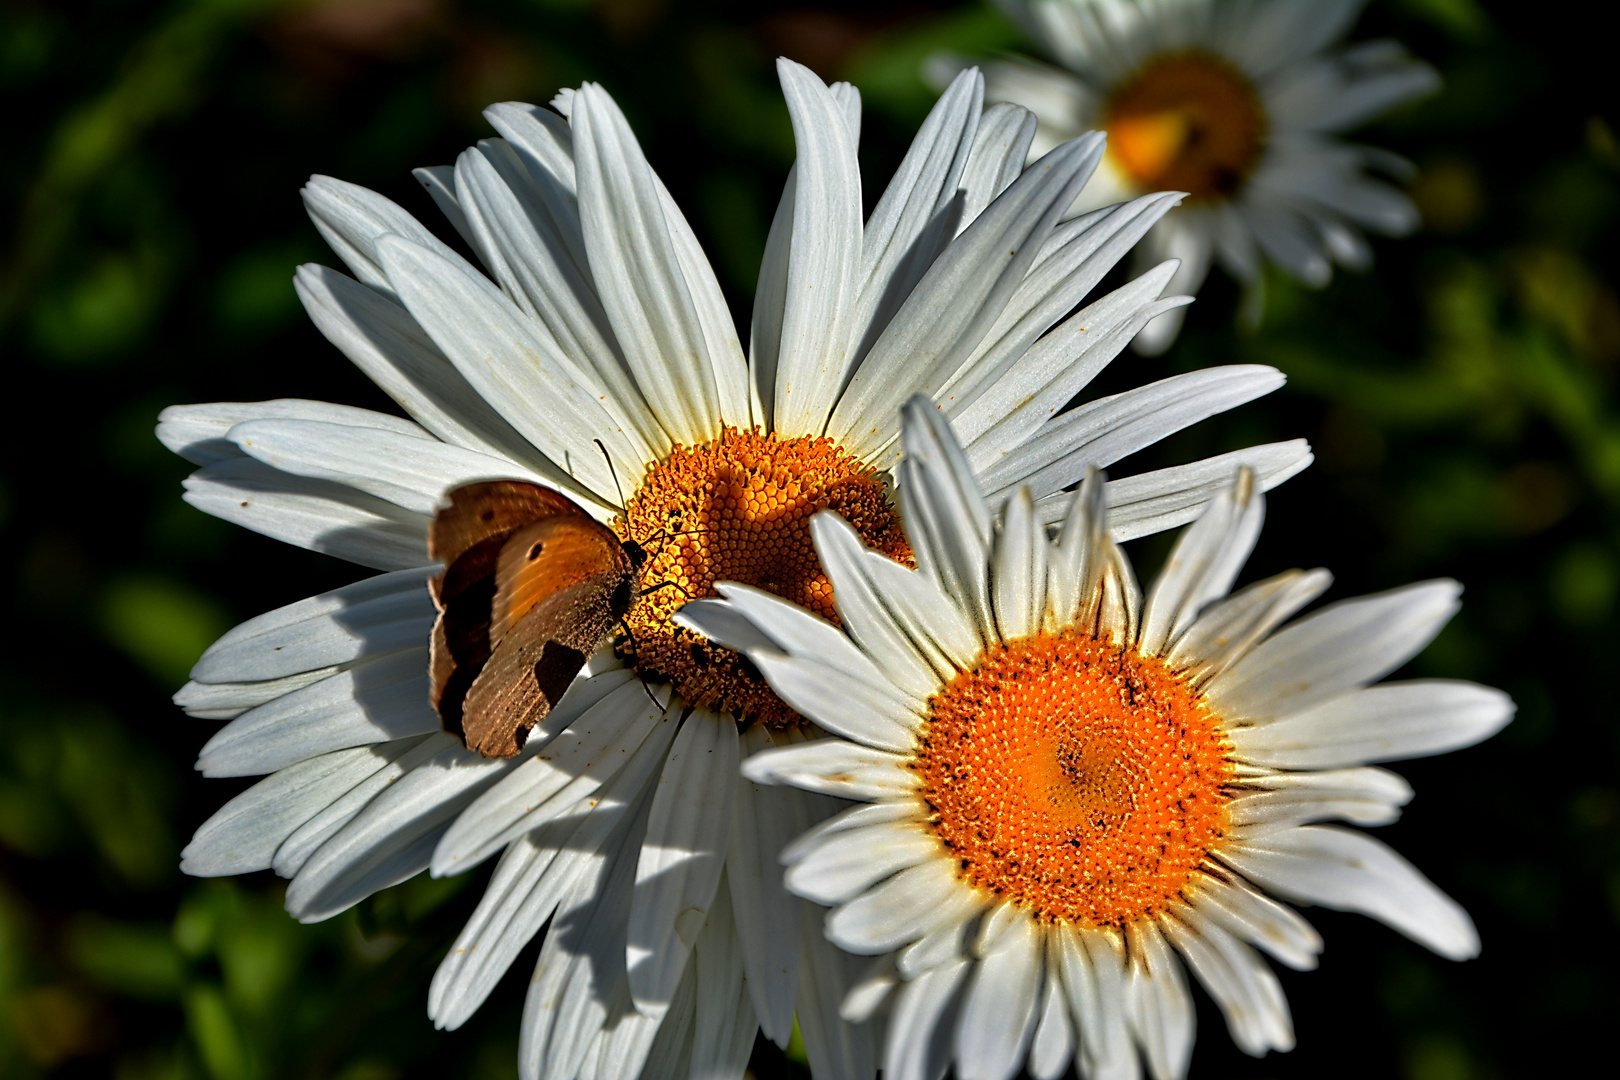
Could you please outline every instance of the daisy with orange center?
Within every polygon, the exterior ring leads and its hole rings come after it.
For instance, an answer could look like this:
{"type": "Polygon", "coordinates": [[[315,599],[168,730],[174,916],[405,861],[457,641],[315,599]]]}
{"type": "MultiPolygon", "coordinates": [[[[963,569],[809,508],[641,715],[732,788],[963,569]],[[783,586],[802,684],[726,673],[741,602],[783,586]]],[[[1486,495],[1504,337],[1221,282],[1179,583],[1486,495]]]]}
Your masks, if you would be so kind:
{"type": "MultiPolygon", "coordinates": [[[[1266,0],[1234,4],[1219,0],[997,0],[1055,66],[1024,59],[999,60],[984,65],[990,98],[1024,105],[1040,118],[1033,154],[1089,128],[1105,130],[1109,146],[1096,180],[1076,206],[1080,211],[1157,189],[1186,192],[1186,203],[1156,226],[1136,255],[1148,263],[1170,257],[1183,260],[1171,287],[1193,294],[1215,261],[1250,291],[1250,314],[1257,314],[1262,256],[1314,288],[1327,284],[1334,262],[1354,270],[1369,267],[1373,253],[1362,231],[1400,237],[1418,225],[1415,207],[1398,190],[1367,175],[1369,169],[1404,179],[1411,166],[1388,152],[1342,142],[1337,136],[1438,87],[1438,75],[1391,40],[1333,49],[1363,9],[1365,0],[1266,0]]],[[[1177,310],[1157,318],[1134,343],[1139,352],[1158,353],[1174,341],[1184,313],[1177,310]]],[[[963,62],[940,59],[932,66],[950,73],[963,62]]]]}
{"type": "MultiPolygon", "coordinates": [[[[186,482],[191,504],[259,532],[385,572],[250,620],[211,646],[176,699],[192,714],[230,721],[205,745],[198,767],[210,776],[268,775],[205,822],[183,854],[187,872],[214,876],[270,868],[288,878],[287,909],[305,922],[328,918],[412,874],[455,874],[499,858],[479,906],[437,970],[427,1008],[436,1025],[454,1029],[478,1009],[530,941],[544,933],[523,1013],[518,1072],[527,1080],[634,1080],[688,1062],[692,1076],[741,1080],[757,1031],[785,1046],[796,1025],[819,1080],[871,1080],[871,1032],[838,1019],[850,966],[779,882],[779,854],[786,841],[831,811],[824,800],[743,781],[736,766],[748,752],[803,741],[813,730],[743,658],[674,622],[678,607],[734,579],[837,616],[807,522],[824,509],[843,515],[868,545],[906,561],[894,500],[900,405],[915,391],[938,395],[970,438],[968,452],[987,487],[1034,484],[1038,516],[1057,521],[1080,476],[1282,384],[1275,370],[1251,365],[1188,373],[1060,412],[1150,319],[1187,301],[1162,294],[1171,263],[1096,299],[1088,294],[1178,197],[1152,194],[1071,222],[1060,221],[1104,153],[1100,135],[1080,136],[1024,167],[1036,120],[1024,108],[983,104],[983,78],[965,71],[942,96],[868,217],[857,162],[860,95],[785,61],[779,70],[799,154],[766,241],[746,351],[707,257],[610,96],[594,84],[560,94],[551,109],[505,102],[485,114],[499,135],[418,176],[479,267],[396,204],[357,186],[318,176],[303,191],[313,221],[354,276],[306,265],[295,283],[316,326],[402,407],[403,416],[304,400],[177,407],[163,413],[159,438],[202,468],[186,482]],[[506,758],[471,750],[429,704],[429,648],[435,622],[427,528],[450,490],[492,479],[555,487],[641,555],[621,622],[544,716],[506,758]]],[[[1240,463],[1274,485],[1309,463],[1309,447],[1290,441],[1116,481],[1123,531],[1145,534],[1191,520],[1240,463]]],[[[474,621],[462,656],[477,654],[474,621]]]]}
{"type": "Polygon", "coordinates": [[[1261,527],[1264,497],[1246,469],[1184,534],[1145,599],[1114,539],[1101,474],[1084,480],[1054,541],[1024,491],[987,501],[940,410],[920,396],[907,406],[898,486],[915,570],[884,558],[832,513],[811,522],[817,550],[834,587],[840,626],[748,586],[720,584],[721,599],[688,604],[676,620],[746,653],[783,700],[837,737],[760,752],[743,763],[746,777],[863,803],[803,834],[782,853],[789,889],[826,906],[825,934],[848,952],[875,958],[842,1003],[849,1021],[888,1009],[883,1067],[886,1080],[933,1080],[953,1065],[962,1080],[1056,1079],[1074,1062],[1083,1078],[1182,1077],[1193,1047],[1187,968],[1221,1008],[1237,1045],[1255,1056],[1294,1045],[1286,1001],[1261,952],[1293,968],[1314,968],[1321,940],[1284,899],[1369,914],[1453,960],[1475,955],[1479,942],[1467,914],[1396,853],[1364,833],[1321,823],[1388,824],[1413,794],[1401,778],[1368,763],[1444,752],[1487,738],[1511,719],[1513,704],[1497,690],[1450,680],[1371,684],[1418,653],[1457,609],[1458,585],[1442,580],[1339,603],[1283,626],[1330,584],[1326,571],[1292,571],[1230,592],[1261,527]]]}

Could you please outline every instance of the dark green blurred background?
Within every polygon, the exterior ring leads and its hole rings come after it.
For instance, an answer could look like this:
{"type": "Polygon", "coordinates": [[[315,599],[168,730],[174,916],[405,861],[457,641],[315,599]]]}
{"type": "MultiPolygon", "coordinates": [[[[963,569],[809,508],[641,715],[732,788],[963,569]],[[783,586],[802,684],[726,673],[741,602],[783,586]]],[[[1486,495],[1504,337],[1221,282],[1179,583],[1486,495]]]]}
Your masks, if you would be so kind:
{"type": "MultiPolygon", "coordinates": [[[[714,0],[119,0],[81,5],[0,0],[3,416],[0,491],[9,645],[0,659],[0,1076],[238,1079],[512,1076],[529,953],[466,1030],[435,1034],[425,1016],[426,981],[488,874],[404,884],[325,924],[302,927],[281,912],[282,884],[270,875],[199,882],[175,870],[183,838],[245,781],[201,781],[189,765],[215,724],[186,718],[168,700],[203,647],[239,619],[359,577],[359,571],[205,518],[178,499],[186,467],[152,439],[153,418],[166,403],[299,396],[392,409],[305,321],[290,285],[298,261],[333,262],[302,213],[296,188],[313,171],[373,186],[438,225],[409,168],[446,162],[488,131],[480,107],[595,79],[615,93],[712,256],[744,326],[765,230],[793,151],[770,60],[782,52],[863,89],[869,203],[930,102],[917,62],[939,46],[980,53],[1020,43],[986,6],[914,3],[775,4],[714,0]]],[[[1451,965],[1362,918],[1312,912],[1329,945],[1318,973],[1284,973],[1301,1049],[1256,1062],[1233,1051],[1217,1013],[1201,998],[1194,1078],[1359,1075],[1435,1080],[1554,1075],[1580,1051],[1609,1061],[1603,1034],[1620,1004],[1620,789],[1615,701],[1620,507],[1620,306],[1614,290],[1620,182],[1610,38],[1562,5],[1390,0],[1367,10],[1356,36],[1394,34],[1444,72],[1445,90],[1365,134],[1415,160],[1421,235],[1377,245],[1378,268],[1313,293],[1276,277],[1259,331],[1236,326],[1236,289],[1216,275],[1168,357],[1123,357],[1102,382],[1114,389],[1215,362],[1267,361],[1290,375],[1287,389],[1150,451],[1143,468],[1272,438],[1310,437],[1318,464],[1277,492],[1250,578],[1298,565],[1332,567],[1338,597],[1444,574],[1466,582],[1465,610],[1413,669],[1503,685],[1520,703],[1517,721],[1486,747],[1399,767],[1420,793],[1402,823],[1381,832],[1468,907],[1482,927],[1483,958],[1451,965]]],[[[760,1080],[803,1076],[801,1065],[764,1046],[753,1063],[760,1080]]],[[[1134,545],[1146,571],[1163,557],[1163,540],[1134,545]]]]}

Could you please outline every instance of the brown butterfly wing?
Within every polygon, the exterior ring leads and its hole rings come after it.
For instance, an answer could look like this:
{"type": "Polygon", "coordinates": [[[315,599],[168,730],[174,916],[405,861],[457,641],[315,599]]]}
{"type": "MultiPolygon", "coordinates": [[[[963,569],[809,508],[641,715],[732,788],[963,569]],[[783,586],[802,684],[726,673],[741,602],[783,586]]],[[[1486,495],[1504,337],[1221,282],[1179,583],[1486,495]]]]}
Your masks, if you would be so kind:
{"type": "Polygon", "coordinates": [[[448,729],[461,735],[466,745],[491,758],[518,754],[530,730],[546,715],[633,600],[634,580],[630,559],[615,536],[560,494],[518,482],[503,481],[458,488],[435,522],[432,549],[452,556],[435,594],[441,608],[431,648],[434,703],[448,729]]]}

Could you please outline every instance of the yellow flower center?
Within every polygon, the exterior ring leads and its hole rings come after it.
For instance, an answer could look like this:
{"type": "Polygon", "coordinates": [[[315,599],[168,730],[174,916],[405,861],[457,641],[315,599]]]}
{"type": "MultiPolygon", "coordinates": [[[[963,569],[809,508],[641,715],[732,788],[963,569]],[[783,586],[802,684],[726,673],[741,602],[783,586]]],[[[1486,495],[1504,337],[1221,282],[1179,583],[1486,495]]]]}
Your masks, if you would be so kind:
{"type": "Polygon", "coordinates": [[[1208,53],[1193,51],[1155,58],[1116,90],[1103,111],[1110,157],[1143,189],[1186,191],[1194,198],[1230,196],[1257,162],[1265,133],[1265,116],[1253,84],[1229,63],[1208,53]]]}
{"type": "Polygon", "coordinates": [[[719,439],[697,447],[677,446],[666,459],[651,466],[615,528],[621,539],[634,539],[648,555],[639,575],[640,596],[625,619],[628,632],[620,651],[649,681],[668,682],[688,702],[779,728],[798,723],[798,716],[776,697],[745,658],[673,624],[670,617],[689,600],[713,596],[716,581],[734,581],[763,588],[837,623],[831,586],[817,559],[808,526],[810,516],[823,509],[834,510],[853,525],[867,545],[892,558],[910,562],[910,551],[879,475],[825,438],[785,438],[727,427],[719,439]]]}
{"type": "Polygon", "coordinates": [[[1234,773],[1214,715],[1162,661],[1073,630],[1023,639],[989,649],[975,668],[960,673],[932,699],[916,762],[937,835],[958,860],[962,877],[975,886],[1023,904],[1038,918],[1069,920],[1086,926],[1119,925],[1156,912],[1177,895],[1229,827],[1225,805],[1234,773]]]}

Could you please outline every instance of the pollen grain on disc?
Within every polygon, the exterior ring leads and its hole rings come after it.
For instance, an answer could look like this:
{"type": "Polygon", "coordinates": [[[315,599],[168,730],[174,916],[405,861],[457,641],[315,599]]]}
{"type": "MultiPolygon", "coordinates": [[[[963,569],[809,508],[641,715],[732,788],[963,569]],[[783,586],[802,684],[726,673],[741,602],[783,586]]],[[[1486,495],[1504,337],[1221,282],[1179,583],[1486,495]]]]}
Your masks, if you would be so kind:
{"type": "Polygon", "coordinates": [[[1154,58],[1113,93],[1106,107],[1104,120],[1110,157],[1144,190],[1186,191],[1192,199],[1232,195],[1258,160],[1266,132],[1265,115],[1253,83],[1227,61],[1203,51],[1188,51],[1154,58]]]}
{"type": "Polygon", "coordinates": [[[815,555],[808,522],[814,513],[827,508],[847,519],[867,545],[892,558],[910,562],[910,551],[879,475],[825,437],[781,439],[774,435],[728,427],[721,438],[695,447],[677,446],[665,459],[651,466],[614,528],[623,539],[635,539],[648,554],[638,580],[641,596],[627,617],[628,638],[620,646],[645,678],[669,681],[687,702],[721,711],[731,711],[776,729],[799,722],[796,714],[777,698],[743,658],[675,625],[670,618],[687,601],[715,595],[715,582],[734,581],[760,587],[836,622],[831,586],[815,555]]]}
{"type": "Polygon", "coordinates": [[[965,881],[1026,906],[1038,918],[1070,920],[1086,926],[1121,925],[1157,911],[1178,895],[1227,829],[1226,793],[1234,772],[1215,716],[1162,661],[1073,630],[1023,639],[989,649],[975,668],[960,673],[932,699],[915,761],[935,832],[957,860],[965,881]]]}

